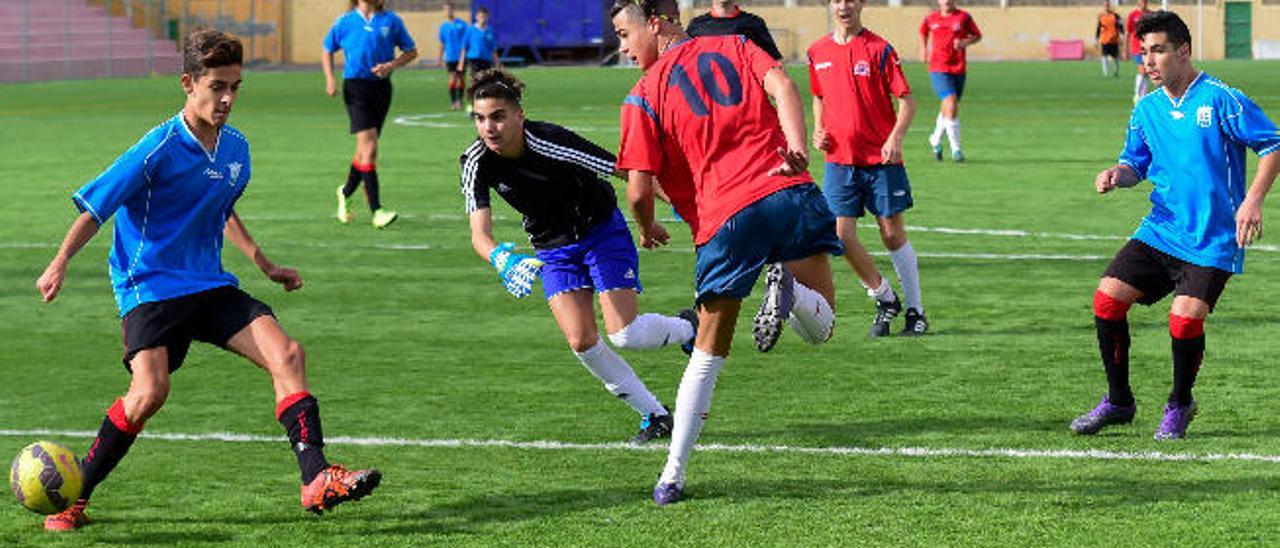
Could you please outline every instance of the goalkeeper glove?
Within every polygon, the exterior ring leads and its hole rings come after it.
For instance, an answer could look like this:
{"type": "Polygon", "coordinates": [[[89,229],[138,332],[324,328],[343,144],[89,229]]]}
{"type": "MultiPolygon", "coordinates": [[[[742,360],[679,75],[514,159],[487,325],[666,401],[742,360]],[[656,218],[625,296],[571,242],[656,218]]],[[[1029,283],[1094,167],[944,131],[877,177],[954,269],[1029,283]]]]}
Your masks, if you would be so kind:
{"type": "Polygon", "coordinates": [[[531,256],[514,253],[515,243],[507,242],[501,244],[491,252],[489,259],[491,264],[498,272],[499,276],[508,292],[519,299],[531,294],[533,281],[537,278],[544,263],[540,260],[531,256]]]}

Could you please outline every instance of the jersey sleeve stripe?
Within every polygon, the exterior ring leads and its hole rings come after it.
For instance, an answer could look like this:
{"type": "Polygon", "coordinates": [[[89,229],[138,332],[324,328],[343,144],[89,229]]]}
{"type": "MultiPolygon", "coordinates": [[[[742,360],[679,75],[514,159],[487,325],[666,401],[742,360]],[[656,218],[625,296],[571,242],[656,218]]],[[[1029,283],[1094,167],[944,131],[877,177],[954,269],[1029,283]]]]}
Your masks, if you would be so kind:
{"type": "Polygon", "coordinates": [[[1278,144],[1273,145],[1258,152],[1257,154],[1259,158],[1263,157],[1275,152],[1280,151],[1280,143],[1276,143],[1278,144]]]}
{"type": "Polygon", "coordinates": [[[656,125],[660,123],[657,114],[648,101],[642,97],[634,95],[629,95],[624,100],[624,105],[632,105],[641,108],[653,121],[656,125]]]}
{"type": "Polygon", "coordinates": [[[526,137],[530,146],[537,152],[554,159],[566,161],[574,163],[592,171],[606,175],[612,173],[614,169],[613,163],[608,160],[574,148],[553,143],[537,137],[526,131],[526,137]]]}
{"type": "Polygon", "coordinates": [[[462,173],[462,192],[465,202],[465,210],[467,214],[472,213],[479,209],[475,196],[475,185],[476,173],[478,169],[479,159],[483,152],[483,145],[479,140],[466,150],[466,160],[464,163],[462,173]]]}
{"type": "Polygon", "coordinates": [[[105,222],[87,200],[78,192],[73,195],[72,199],[74,203],[80,211],[90,213],[99,226],[105,222]]]}

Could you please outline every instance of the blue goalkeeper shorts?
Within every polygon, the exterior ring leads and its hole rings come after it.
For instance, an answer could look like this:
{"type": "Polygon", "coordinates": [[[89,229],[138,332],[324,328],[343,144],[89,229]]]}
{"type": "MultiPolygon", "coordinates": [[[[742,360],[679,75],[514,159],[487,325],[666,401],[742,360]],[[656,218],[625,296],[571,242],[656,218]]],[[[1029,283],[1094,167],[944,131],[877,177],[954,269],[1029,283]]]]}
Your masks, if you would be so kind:
{"type": "Polygon", "coordinates": [[[536,256],[545,263],[541,273],[543,289],[547,300],[564,292],[592,288],[596,293],[620,289],[632,289],[643,292],[639,277],[638,253],[627,224],[620,210],[615,209],[611,218],[595,227],[584,238],[566,245],[550,249],[537,250],[536,256]]]}
{"type": "Polygon", "coordinates": [[[841,255],[845,251],[835,231],[835,220],[822,193],[815,184],[809,183],[784,188],[749,205],[732,216],[721,226],[710,240],[697,248],[695,270],[696,300],[700,302],[719,297],[743,299],[749,296],[765,264],[798,260],[822,253],[841,255]]]}
{"type": "Polygon", "coordinates": [[[964,92],[966,76],[964,73],[956,74],[940,72],[930,72],[930,82],[937,96],[940,100],[944,100],[951,95],[955,95],[958,99],[962,98],[964,92]]]}

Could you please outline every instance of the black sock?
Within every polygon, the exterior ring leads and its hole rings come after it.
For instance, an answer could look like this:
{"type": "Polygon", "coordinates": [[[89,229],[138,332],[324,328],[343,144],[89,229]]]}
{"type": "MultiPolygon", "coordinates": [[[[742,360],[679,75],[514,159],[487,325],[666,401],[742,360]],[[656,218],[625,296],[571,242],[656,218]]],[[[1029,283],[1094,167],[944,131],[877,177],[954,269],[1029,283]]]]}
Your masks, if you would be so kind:
{"type": "Polygon", "coordinates": [[[451,86],[449,90],[450,92],[450,98],[451,104],[458,101],[459,95],[459,90],[451,86]]]}
{"type": "Polygon", "coordinates": [[[379,183],[376,168],[362,173],[366,197],[371,211],[376,211],[381,208],[379,183]]]}
{"type": "Polygon", "coordinates": [[[1117,321],[1105,320],[1095,315],[1095,322],[1100,353],[1108,381],[1109,389],[1108,399],[1113,405],[1124,406],[1132,405],[1134,400],[1129,381],[1129,355],[1130,337],[1127,319],[1117,321]]]}
{"type": "Polygon", "coordinates": [[[1182,406],[1190,405],[1193,401],[1191,392],[1201,365],[1205,346],[1205,338],[1203,334],[1198,337],[1186,339],[1172,338],[1173,372],[1173,387],[1169,398],[1169,402],[1182,406]]]}
{"type": "Polygon", "coordinates": [[[292,395],[280,404],[284,407],[278,414],[278,420],[286,431],[292,448],[298,460],[303,485],[310,483],[313,478],[329,466],[322,450],[324,444],[317,400],[307,392],[292,395]]]}
{"type": "Polygon", "coordinates": [[[347,180],[342,190],[344,196],[349,197],[354,193],[362,179],[361,174],[353,163],[350,168],[347,180]]]}
{"type": "Polygon", "coordinates": [[[116,423],[128,424],[124,418],[123,405],[118,399],[116,404],[109,410],[89,451],[81,462],[82,484],[81,500],[88,500],[97,485],[102,482],[125,456],[136,439],[141,427],[130,427],[131,433],[120,428],[116,423]]]}

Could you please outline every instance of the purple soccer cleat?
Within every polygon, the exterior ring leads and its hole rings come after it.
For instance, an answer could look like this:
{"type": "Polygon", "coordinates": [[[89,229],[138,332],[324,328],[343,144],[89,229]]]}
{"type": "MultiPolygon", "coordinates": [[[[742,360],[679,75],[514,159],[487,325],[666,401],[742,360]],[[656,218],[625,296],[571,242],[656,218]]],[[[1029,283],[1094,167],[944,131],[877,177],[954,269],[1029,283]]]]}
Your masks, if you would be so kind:
{"type": "Polygon", "coordinates": [[[1136,412],[1136,402],[1127,406],[1118,406],[1111,403],[1105,395],[1098,405],[1088,413],[1073,420],[1070,427],[1075,434],[1082,435],[1094,435],[1106,426],[1120,424],[1128,424],[1132,421],[1136,412]]]}
{"type": "Polygon", "coordinates": [[[1166,403],[1163,420],[1154,435],[1155,441],[1161,441],[1183,438],[1189,424],[1195,417],[1198,411],[1198,406],[1194,400],[1184,407],[1172,402],[1166,403]]]}
{"type": "Polygon", "coordinates": [[[653,489],[653,500],[659,506],[666,506],[680,501],[683,496],[683,488],[675,483],[660,483],[653,489]]]}

